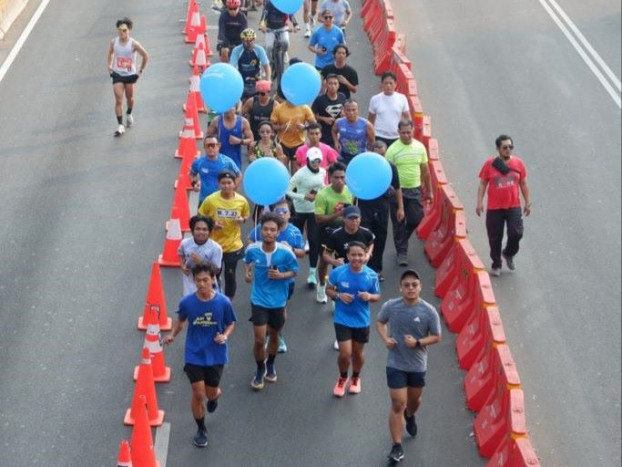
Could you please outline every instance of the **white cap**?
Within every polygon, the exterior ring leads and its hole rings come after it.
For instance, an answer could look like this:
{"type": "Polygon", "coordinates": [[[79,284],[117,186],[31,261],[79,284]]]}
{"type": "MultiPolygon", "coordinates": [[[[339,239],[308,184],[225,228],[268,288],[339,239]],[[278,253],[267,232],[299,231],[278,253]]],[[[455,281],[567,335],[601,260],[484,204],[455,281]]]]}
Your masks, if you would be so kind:
{"type": "Polygon", "coordinates": [[[307,160],[312,161],[318,161],[316,160],[322,161],[323,157],[321,150],[318,148],[309,148],[306,155],[307,160]]]}

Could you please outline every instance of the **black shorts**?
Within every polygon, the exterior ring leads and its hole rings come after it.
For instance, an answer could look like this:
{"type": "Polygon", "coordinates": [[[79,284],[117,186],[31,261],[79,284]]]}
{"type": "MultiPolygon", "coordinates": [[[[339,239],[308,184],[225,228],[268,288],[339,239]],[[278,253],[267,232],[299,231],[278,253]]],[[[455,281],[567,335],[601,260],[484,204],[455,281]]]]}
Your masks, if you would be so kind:
{"type": "Polygon", "coordinates": [[[138,80],[139,76],[138,74],[128,75],[130,76],[124,76],[117,73],[113,71],[110,75],[112,79],[112,84],[120,83],[127,84],[134,84],[138,80]]]}
{"type": "Polygon", "coordinates": [[[329,237],[337,228],[338,227],[325,226],[321,226],[319,230],[319,243],[322,250],[324,249],[329,237]]]}
{"type": "Polygon", "coordinates": [[[221,379],[224,367],[223,365],[207,366],[202,366],[186,363],[184,367],[184,371],[187,375],[191,383],[195,383],[200,381],[204,381],[205,385],[214,388],[218,387],[221,379]]]}
{"type": "Polygon", "coordinates": [[[279,331],[285,324],[285,308],[267,308],[252,304],[251,305],[252,315],[250,319],[254,326],[262,326],[267,325],[274,330],[279,331]]]}
{"type": "Polygon", "coordinates": [[[340,342],[352,340],[358,343],[364,344],[369,341],[370,327],[356,328],[350,327],[335,323],[334,325],[336,336],[337,341],[340,342]]]}
{"type": "Polygon", "coordinates": [[[408,387],[417,388],[421,388],[425,386],[425,378],[426,372],[407,372],[390,367],[386,367],[387,384],[390,389],[402,389],[408,387]]]}
{"type": "Polygon", "coordinates": [[[242,43],[240,38],[240,40],[233,41],[225,39],[224,41],[218,43],[217,46],[217,51],[220,52],[222,48],[232,49],[236,46],[242,43]]]}
{"type": "Polygon", "coordinates": [[[296,159],[296,153],[297,149],[301,147],[303,145],[299,145],[292,148],[286,146],[281,143],[284,155],[286,156],[288,160],[292,161],[296,159]]]}

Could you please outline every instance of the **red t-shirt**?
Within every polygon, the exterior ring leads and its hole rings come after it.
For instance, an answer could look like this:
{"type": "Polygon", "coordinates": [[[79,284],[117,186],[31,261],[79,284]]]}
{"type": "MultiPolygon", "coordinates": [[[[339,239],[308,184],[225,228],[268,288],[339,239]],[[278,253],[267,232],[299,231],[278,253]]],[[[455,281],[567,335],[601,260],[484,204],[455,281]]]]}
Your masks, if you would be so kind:
{"type": "Polygon", "coordinates": [[[520,181],[527,178],[527,171],[525,165],[519,157],[512,156],[505,164],[511,169],[507,174],[503,174],[496,169],[492,163],[496,157],[489,158],[485,163],[480,172],[479,176],[481,180],[488,182],[488,192],[487,209],[490,210],[515,208],[521,206],[519,190],[520,188],[520,181]]]}

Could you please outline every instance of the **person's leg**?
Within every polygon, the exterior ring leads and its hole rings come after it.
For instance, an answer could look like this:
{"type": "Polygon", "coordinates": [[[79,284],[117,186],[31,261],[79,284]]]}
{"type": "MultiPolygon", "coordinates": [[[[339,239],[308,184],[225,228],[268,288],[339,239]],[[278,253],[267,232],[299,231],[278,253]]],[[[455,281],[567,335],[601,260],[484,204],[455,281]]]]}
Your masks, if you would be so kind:
{"type": "Polygon", "coordinates": [[[509,258],[513,258],[518,253],[520,240],[522,239],[524,229],[521,208],[520,207],[507,210],[506,220],[507,224],[507,241],[505,249],[503,250],[503,254],[509,258]]]}
{"type": "Polygon", "coordinates": [[[352,361],[353,377],[358,377],[363,367],[365,361],[364,352],[364,343],[352,341],[351,353],[352,357],[352,361]]]}
{"type": "Polygon", "coordinates": [[[404,411],[407,405],[407,391],[406,387],[396,389],[389,389],[389,393],[391,401],[391,408],[389,418],[389,425],[391,437],[394,443],[401,444],[403,436],[404,426],[404,411]]]}
{"type": "Polygon", "coordinates": [[[222,46],[220,50],[220,61],[225,63],[229,63],[229,48],[225,46],[222,46]]]}
{"type": "Polygon", "coordinates": [[[406,224],[404,234],[405,232],[405,241],[408,242],[415,229],[420,223],[424,215],[422,201],[421,189],[416,189],[413,193],[413,197],[408,199],[408,211],[405,207],[406,224]]]}
{"type": "Polygon", "coordinates": [[[191,384],[192,389],[192,393],[191,408],[193,416],[197,422],[204,419],[205,411],[206,388],[204,381],[198,381],[191,384]]]}
{"type": "Polygon", "coordinates": [[[122,82],[118,82],[113,84],[113,89],[115,101],[115,115],[118,123],[120,126],[123,122],[122,120],[123,114],[123,99],[125,91],[125,86],[122,82]]]}
{"type": "MultiPolygon", "coordinates": [[[[390,207],[390,214],[393,230],[393,239],[396,252],[398,256],[407,254],[407,249],[408,245],[406,240],[404,242],[406,226],[406,220],[398,221],[397,218],[397,203],[395,200],[391,200],[390,207]]],[[[404,209],[406,216],[410,200],[404,198],[404,209]]]]}
{"type": "Polygon", "coordinates": [[[420,406],[422,399],[423,387],[408,387],[407,394],[407,398],[406,415],[410,416],[414,415],[420,406]]]}
{"type": "Polygon", "coordinates": [[[240,251],[236,252],[228,253],[223,254],[224,276],[224,280],[225,284],[224,289],[226,296],[233,300],[237,289],[237,284],[236,275],[237,265],[240,258],[240,251]]]}
{"type": "Polygon", "coordinates": [[[351,339],[350,340],[338,341],[339,349],[338,358],[337,362],[340,375],[343,378],[347,378],[348,373],[352,359],[353,347],[353,343],[351,339]]]}
{"type": "MultiPolygon", "coordinates": [[[[274,45],[275,37],[275,33],[272,31],[266,31],[265,36],[265,46],[266,44],[265,50],[269,60],[272,60],[272,50],[274,45]]],[[[270,80],[273,78],[271,77],[270,77],[265,78],[270,80]]],[[[271,65],[273,66],[272,62],[271,65]]]]}
{"type": "MultiPolygon", "coordinates": [[[[259,369],[265,368],[266,351],[265,350],[265,338],[267,329],[267,325],[265,324],[263,325],[254,325],[253,328],[254,338],[253,351],[253,355],[259,369]]],[[[274,339],[271,338],[270,344],[274,344],[274,339]]],[[[276,340],[276,344],[278,347],[278,336],[276,340]]]]}
{"type": "Polygon", "coordinates": [[[503,210],[488,210],[486,213],[486,226],[490,249],[490,256],[492,260],[492,269],[500,269],[502,265],[501,258],[502,242],[504,234],[504,228],[505,218],[503,210]]]}
{"type": "Polygon", "coordinates": [[[131,116],[134,105],[134,92],[135,84],[133,83],[129,83],[124,85],[125,94],[127,105],[126,113],[131,116]]]}
{"type": "Polygon", "coordinates": [[[311,268],[315,269],[317,266],[320,248],[320,238],[319,240],[320,231],[319,226],[316,222],[314,213],[307,213],[307,236],[309,243],[309,263],[311,268]]]}

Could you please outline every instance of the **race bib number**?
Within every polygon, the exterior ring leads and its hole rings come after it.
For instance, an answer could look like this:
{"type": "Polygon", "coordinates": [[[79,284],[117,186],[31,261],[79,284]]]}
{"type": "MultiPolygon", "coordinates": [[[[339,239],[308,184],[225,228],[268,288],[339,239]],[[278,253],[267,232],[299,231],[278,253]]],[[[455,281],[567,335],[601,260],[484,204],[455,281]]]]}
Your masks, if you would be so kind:
{"type": "Polygon", "coordinates": [[[132,69],[132,62],[133,62],[132,58],[128,57],[117,57],[116,63],[119,70],[126,69],[129,71],[132,69]]]}

